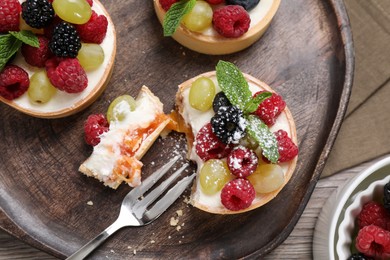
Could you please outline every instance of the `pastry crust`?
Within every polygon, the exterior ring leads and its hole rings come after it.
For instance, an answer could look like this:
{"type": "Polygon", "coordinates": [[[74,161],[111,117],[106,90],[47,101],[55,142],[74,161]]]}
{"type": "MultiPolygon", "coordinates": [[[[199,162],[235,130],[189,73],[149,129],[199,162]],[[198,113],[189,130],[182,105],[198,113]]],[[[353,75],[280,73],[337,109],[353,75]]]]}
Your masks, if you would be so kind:
{"type": "MultiPolygon", "coordinates": [[[[195,180],[193,187],[192,186],[191,202],[194,206],[206,212],[218,214],[236,214],[252,210],[265,204],[277,196],[277,195],[289,181],[295,169],[298,157],[297,155],[293,160],[282,164],[288,167],[284,174],[285,180],[284,184],[278,189],[272,192],[264,194],[256,194],[256,198],[250,207],[240,211],[231,211],[223,207],[213,207],[206,203],[202,203],[199,199],[199,195],[202,191],[195,180]]],[[[185,122],[185,118],[183,115],[184,111],[184,91],[192,86],[190,85],[199,77],[213,77],[216,75],[215,71],[204,73],[188,80],[179,85],[178,91],[176,95],[176,107],[179,115],[181,115],[181,120],[183,120],[188,128],[191,128],[191,122],[185,122]]],[[[287,118],[289,129],[289,135],[292,141],[297,145],[297,136],[295,124],[290,110],[286,107],[282,112],[287,118]]],[[[244,73],[244,76],[248,82],[262,90],[274,92],[267,84],[249,75],[244,73]]],[[[188,155],[190,155],[193,144],[194,136],[192,131],[188,131],[186,135],[188,143],[188,155]]],[[[197,171],[199,174],[199,166],[197,171]]]]}

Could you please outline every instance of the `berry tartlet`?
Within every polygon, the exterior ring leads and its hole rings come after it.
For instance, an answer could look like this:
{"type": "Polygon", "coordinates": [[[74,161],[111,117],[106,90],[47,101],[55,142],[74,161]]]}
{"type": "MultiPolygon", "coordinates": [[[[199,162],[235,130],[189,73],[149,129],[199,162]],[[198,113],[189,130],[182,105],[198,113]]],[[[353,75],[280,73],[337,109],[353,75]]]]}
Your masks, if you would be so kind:
{"type": "Polygon", "coordinates": [[[97,99],[106,87],[112,72],[116,51],[116,35],[113,23],[108,13],[98,0],[4,0],[0,5],[0,9],[4,10],[0,15],[0,45],[5,51],[0,58],[0,100],[22,112],[36,117],[47,118],[55,118],[64,117],[75,113],[87,107],[97,99]]]}
{"type": "Polygon", "coordinates": [[[188,159],[195,161],[197,165],[197,177],[192,190],[191,201],[194,206],[207,212],[219,214],[233,214],[248,211],[261,206],[273,199],[287,183],[292,175],[296,166],[298,150],[296,130],[292,115],[281,96],[277,94],[267,85],[249,75],[241,73],[236,66],[228,62],[220,61],[216,67],[216,71],[208,72],[195,77],[180,84],[176,98],[178,121],[181,127],[180,131],[185,133],[188,141],[188,159]]]}
{"type": "Polygon", "coordinates": [[[269,26],[280,4],[280,0],[204,0],[154,0],[154,5],[155,11],[159,20],[163,26],[164,35],[173,37],[177,42],[190,49],[201,53],[215,55],[230,54],[245,49],[255,42],[262,36],[269,26]]]}
{"type": "Polygon", "coordinates": [[[135,100],[131,96],[127,95],[120,96],[111,102],[107,112],[107,118],[102,114],[98,114],[90,115],[84,124],[85,140],[88,144],[93,146],[93,151],[90,157],[81,164],[79,171],[87,175],[95,178],[101,181],[105,185],[115,189],[123,182],[125,182],[132,187],[138,186],[141,182],[141,168],[143,164],[140,160],[161,133],[173,120],[163,112],[163,105],[157,97],[144,85],[135,100]]]}

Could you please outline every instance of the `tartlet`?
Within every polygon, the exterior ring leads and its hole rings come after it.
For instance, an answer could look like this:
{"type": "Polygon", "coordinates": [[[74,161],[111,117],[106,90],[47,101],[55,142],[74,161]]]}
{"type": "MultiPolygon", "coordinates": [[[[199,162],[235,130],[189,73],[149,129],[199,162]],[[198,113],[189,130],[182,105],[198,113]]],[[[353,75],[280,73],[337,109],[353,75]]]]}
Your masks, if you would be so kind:
{"type": "MultiPolygon", "coordinates": [[[[176,31],[172,36],[174,39],[182,45],[190,49],[203,54],[218,55],[229,54],[240,51],[248,47],[257,41],[263,35],[270,25],[271,22],[277,11],[280,4],[280,0],[261,0],[259,4],[253,9],[249,11],[251,22],[249,29],[245,34],[237,38],[227,38],[217,34],[217,32],[211,27],[201,32],[194,32],[187,29],[184,25],[180,24],[176,31]]],[[[163,23],[166,12],[161,6],[159,0],[154,0],[154,8],[157,16],[161,24],[163,23]]],[[[212,8],[215,9],[219,8],[222,5],[217,5],[212,8]]]]}

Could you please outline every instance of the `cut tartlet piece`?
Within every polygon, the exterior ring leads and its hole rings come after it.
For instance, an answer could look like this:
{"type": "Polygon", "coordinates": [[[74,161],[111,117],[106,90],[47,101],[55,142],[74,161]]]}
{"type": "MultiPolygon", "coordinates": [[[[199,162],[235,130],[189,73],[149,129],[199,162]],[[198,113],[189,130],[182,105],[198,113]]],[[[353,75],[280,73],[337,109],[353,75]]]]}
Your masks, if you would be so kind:
{"type": "MultiPolygon", "coordinates": [[[[35,56],[26,57],[26,55],[30,55],[28,51],[23,52],[24,46],[17,52],[15,58],[10,60],[6,66],[11,65],[16,65],[27,73],[30,81],[41,82],[45,81],[45,87],[50,88],[50,94],[44,94],[44,100],[38,96],[43,96],[42,90],[27,92],[16,98],[12,99],[0,95],[0,101],[26,114],[37,117],[44,118],[59,118],[71,115],[84,109],[93,103],[104,91],[110,79],[113,69],[116,53],[116,34],[113,22],[107,11],[101,3],[97,0],[91,0],[89,4],[86,0],[85,4],[92,12],[91,18],[86,24],[76,24],[65,20],[61,18],[55,13],[53,18],[48,25],[38,29],[34,28],[27,24],[23,17],[23,7],[20,16],[20,23],[19,27],[20,31],[30,31],[38,37],[50,41],[52,36],[51,30],[61,22],[65,22],[76,29],[80,37],[82,46],[89,46],[87,55],[84,48],[84,57],[97,50],[99,51],[96,65],[83,63],[80,56],[74,57],[61,57],[51,52],[49,60],[54,60],[50,65],[45,67],[45,60],[42,66],[38,66],[32,65],[30,61],[37,59],[35,56]],[[55,86],[53,78],[53,74],[49,75],[49,68],[54,69],[56,67],[51,64],[58,63],[58,68],[63,59],[67,60],[78,60],[80,64],[76,68],[81,71],[80,66],[82,67],[86,80],[83,80],[83,84],[82,89],[79,87],[66,91],[60,86],[55,86]],[[91,34],[88,30],[94,30],[99,33],[91,34]],[[88,26],[93,29],[86,28],[88,26]],[[99,48],[91,48],[95,46],[99,48]],[[50,80],[50,84],[46,84],[50,80]]],[[[54,6],[55,1],[47,0],[49,4],[54,6]]],[[[83,59],[91,63],[91,56],[83,59]]],[[[28,0],[18,0],[22,4],[28,0]]],[[[74,15],[79,16],[78,12],[75,10],[74,15]]],[[[58,8],[62,8],[61,4],[58,8]]],[[[75,61],[72,64],[78,63],[75,61]]]]}
{"type": "MultiPolygon", "coordinates": [[[[235,97],[230,93],[227,101],[218,97],[221,90],[221,83],[233,82],[234,86],[240,85],[236,71],[229,71],[224,75],[235,75],[234,79],[221,80],[217,78],[220,62],[217,66],[217,70],[199,75],[180,84],[176,97],[176,105],[179,119],[184,127],[188,143],[188,159],[197,163],[197,177],[192,189],[191,200],[192,205],[204,211],[217,214],[232,214],[244,212],[260,207],[274,198],[290,180],[296,166],[298,153],[296,128],[291,112],[287,107],[283,107],[275,116],[275,120],[268,128],[257,115],[257,106],[259,101],[255,102],[255,107],[249,108],[248,103],[236,106],[235,101],[246,97],[239,94],[235,97]],[[211,80],[215,89],[216,96],[211,107],[206,110],[203,103],[200,107],[190,96],[197,97],[191,90],[196,87],[205,93],[205,79],[211,80]],[[287,144],[289,153],[285,154],[283,152],[274,157],[273,152],[266,147],[267,141],[277,143],[276,149],[280,151],[279,142],[282,131],[284,133],[282,142],[287,144]],[[228,128],[237,127],[226,140],[226,131],[219,132],[224,124],[228,128]],[[234,193],[242,188],[248,190],[246,195],[234,193]],[[224,117],[229,113],[236,114],[232,117],[224,121],[224,117]],[[253,134],[261,138],[260,143],[254,139],[253,134]],[[277,184],[273,181],[269,182],[272,178],[277,179],[277,184]],[[258,130],[264,133],[254,133],[258,130]],[[243,120],[236,120],[241,116],[243,120]],[[255,193],[250,186],[254,187],[255,193]]],[[[251,96],[260,91],[280,97],[265,83],[247,74],[241,74],[248,84],[251,96]]],[[[226,62],[222,62],[231,68],[235,66],[226,62]]],[[[234,92],[234,88],[229,88],[234,92]]]]}
{"type": "MultiPolygon", "coordinates": [[[[110,121],[109,126],[104,126],[105,129],[98,133],[99,142],[95,145],[91,156],[80,165],[79,171],[87,175],[95,178],[101,181],[105,185],[115,189],[123,182],[133,187],[138,186],[141,182],[141,170],[142,164],[141,159],[161,133],[173,119],[163,113],[163,105],[157,97],[144,85],[140,91],[134,103],[131,104],[124,99],[116,103],[114,108],[113,117],[117,117],[110,121]]],[[[91,126],[92,131],[95,126],[91,126]]]]}
{"type": "MultiPolygon", "coordinates": [[[[242,22],[232,22],[234,29],[227,33],[229,37],[226,37],[217,32],[215,20],[209,22],[210,25],[199,30],[191,30],[184,25],[183,20],[171,36],[178,42],[184,46],[199,53],[214,55],[219,55],[228,54],[240,51],[248,47],[257,41],[265,32],[268,28],[272,20],[275,15],[280,4],[280,0],[262,0],[257,4],[246,11],[240,6],[239,7],[247,12],[250,19],[249,28],[245,28],[245,33],[239,33],[238,37],[235,32],[241,30],[234,28],[242,22]]],[[[164,22],[167,12],[162,6],[160,1],[165,1],[163,0],[153,0],[156,14],[161,24],[165,27],[164,22]]],[[[214,14],[212,19],[215,19],[215,11],[224,7],[239,6],[237,5],[225,5],[224,1],[196,1],[209,4],[214,14]],[[213,4],[213,2],[223,2],[218,4],[213,4]]],[[[243,3],[246,1],[230,1],[243,3]]],[[[235,10],[230,13],[235,13],[238,11],[235,10]]],[[[173,3],[176,1],[168,1],[173,3]]]]}

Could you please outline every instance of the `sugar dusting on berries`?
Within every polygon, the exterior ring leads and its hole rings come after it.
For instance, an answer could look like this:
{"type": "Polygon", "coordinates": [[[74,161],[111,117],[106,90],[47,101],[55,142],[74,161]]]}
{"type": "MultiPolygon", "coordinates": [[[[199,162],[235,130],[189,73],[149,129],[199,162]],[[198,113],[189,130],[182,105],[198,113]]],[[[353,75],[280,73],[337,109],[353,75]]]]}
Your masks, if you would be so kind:
{"type": "Polygon", "coordinates": [[[255,198],[256,193],[254,188],[252,184],[246,179],[237,178],[231,181],[224,186],[221,192],[221,201],[224,206],[228,209],[233,211],[237,211],[245,209],[249,207],[252,203],[255,198]]]}

